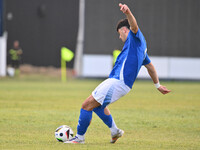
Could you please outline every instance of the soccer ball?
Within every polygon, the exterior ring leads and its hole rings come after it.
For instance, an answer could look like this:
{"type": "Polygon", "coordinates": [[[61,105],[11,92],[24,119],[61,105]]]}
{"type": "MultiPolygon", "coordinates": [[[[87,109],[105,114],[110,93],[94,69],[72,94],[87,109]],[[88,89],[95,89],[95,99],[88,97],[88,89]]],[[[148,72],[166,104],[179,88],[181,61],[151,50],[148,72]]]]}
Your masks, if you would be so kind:
{"type": "Polygon", "coordinates": [[[65,142],[71,139],[72,139],[73,135],[73,131],[70,127],[66,125],[61,125],[63,126],[58,127],[55,132],[55,138],[60,142],[65,142]]]}

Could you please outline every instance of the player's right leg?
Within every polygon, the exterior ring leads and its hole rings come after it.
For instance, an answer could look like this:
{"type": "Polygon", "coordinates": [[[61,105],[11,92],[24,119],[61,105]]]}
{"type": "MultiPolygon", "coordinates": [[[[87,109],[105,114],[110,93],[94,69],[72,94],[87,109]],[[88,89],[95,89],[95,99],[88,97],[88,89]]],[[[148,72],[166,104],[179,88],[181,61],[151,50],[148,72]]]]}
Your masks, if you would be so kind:
{"type": "Polygon", "coordinates": [[[109,128],[111,132],[111,141],[109,142],[114,143],[117,141],[118,137],[119,138],[123,135],[124,131],[120,129],[118,129],[111,114],[110,113],[109,109],[107,107],[103,108],[100,106],[98,107],[93,109],[93,110],[99,117],[109,128]]]}
{"type": "Polygon", "coordinates": [[[120,137],[123,135],[124,131],[120,129],[118,129],[113,119],[107,106],[108,105],[116,101],[120,98],[126,94],[130,91],[130,88],[123,83],[125,82],[115,79],[107,79],[95,89],[92,93],[92,95],[96,101],[97,101],[102,105],[94,109],[93,110],[108,127],[110,128],[111,134],[112,140],[111,138],[111,143],[115,143],[119,137],[120,137]]]}

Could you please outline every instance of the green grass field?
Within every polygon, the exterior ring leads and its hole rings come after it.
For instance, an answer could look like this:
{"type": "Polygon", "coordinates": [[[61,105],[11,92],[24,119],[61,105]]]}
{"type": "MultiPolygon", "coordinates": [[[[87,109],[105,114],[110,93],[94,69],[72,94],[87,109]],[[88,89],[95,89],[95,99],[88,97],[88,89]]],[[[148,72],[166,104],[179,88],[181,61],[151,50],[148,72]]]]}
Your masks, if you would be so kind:
{"type": "Polygon", "coordinates": [[[200,150],[200,82],[160,82],[173,91],[167,95],[160,94],[155,88],[151,81],[136,81],[133,88],[129,94],[125,96],[115,103],[109,106],[112,114],[118,127],[125,131],[125,135],[114,144],[110,144],[110,131],[94,113],[92,123],[88,129],[86,136],[86,144],[76,145],[70,145],[58,142],[54,139],[54,132],[57,127],[64,124],[71,126],[75,133],[81,105],[84,100],[88,97],[91,92],[102,80],[70,80],[66,83],[62,83],[57,79],[52,77],[36,76],[25,77],[16,78],[0,78],[0,149],[5,150],[44,150],[55,149],[59,150],[64,149],[89,149],[93,150],[106,149],[111,149],[146,150],[200,150]]]}

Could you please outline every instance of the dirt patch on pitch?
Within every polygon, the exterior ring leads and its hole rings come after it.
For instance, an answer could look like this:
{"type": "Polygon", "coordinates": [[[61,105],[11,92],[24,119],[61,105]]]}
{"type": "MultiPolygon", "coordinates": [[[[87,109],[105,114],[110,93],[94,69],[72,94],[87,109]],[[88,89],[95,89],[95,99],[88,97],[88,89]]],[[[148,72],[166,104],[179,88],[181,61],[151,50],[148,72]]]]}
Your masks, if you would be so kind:
{"type": "MultiPolygon", "coordinates": [[[[41,67],[33,66],[28,64],[24,64],[20,66],[20,73],[21,75],[25,74],[24,75],[34,74],[49,75],[47,76],[60,77],[61,75],[61,70],[60,68],[56,68],[52,66],[45,67],[41,67]]],[[[74,77],[75,75],[75,73],[73,69],[67,68],[67,77],[74,77]]]]}

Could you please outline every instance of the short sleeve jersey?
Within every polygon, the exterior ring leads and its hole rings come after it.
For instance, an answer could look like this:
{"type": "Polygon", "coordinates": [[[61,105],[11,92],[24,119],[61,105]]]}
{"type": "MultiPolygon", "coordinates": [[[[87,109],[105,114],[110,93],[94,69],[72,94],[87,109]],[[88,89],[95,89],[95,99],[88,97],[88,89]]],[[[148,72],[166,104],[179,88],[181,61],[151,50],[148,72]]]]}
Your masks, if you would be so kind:
{"type": "Polygon", "coordinates": [[[130,31],[128,35],[123,48],[121,52],[117,58],[116,62],[109,76],[109,78],[114,78],[119,80],[123,80],[125,84],[131,88],[132,88],[134,81],[135,81],[141,67],[143,65],[149,64],[151,62],[147,54],[147,48],[146,41],[140,29],[139,28],[136,34],[134,33],[130,30],[130,31]]]}

